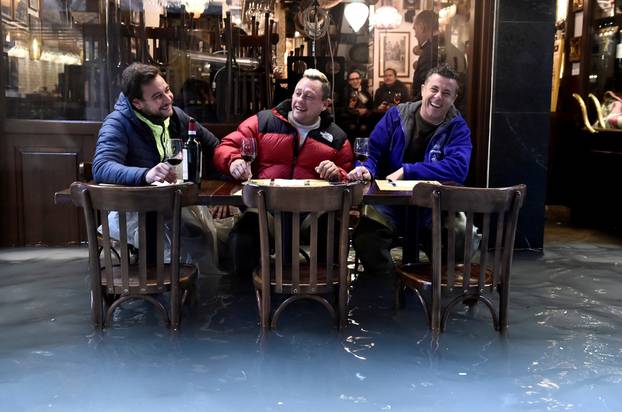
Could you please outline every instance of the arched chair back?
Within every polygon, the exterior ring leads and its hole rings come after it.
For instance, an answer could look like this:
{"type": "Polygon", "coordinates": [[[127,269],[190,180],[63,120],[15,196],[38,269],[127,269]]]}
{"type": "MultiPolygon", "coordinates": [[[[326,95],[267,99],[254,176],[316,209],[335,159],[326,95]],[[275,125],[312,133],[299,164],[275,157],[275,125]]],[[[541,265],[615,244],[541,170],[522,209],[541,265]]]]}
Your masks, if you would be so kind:
{"type": "Polygon", "coordinates": [[[244,201],[247,206],[258,209],[259,219],[261,262],[253,276],[262,328],[276,327],[279,316],[287,305],[300,299],[310,299],[321,302],[342,327],[345,323],[347,300],[348,272],[347,268],[349,211],[352,203],[352,185],[343,184],[317,187],[296,187],[260,186],[249,184],[243,190],[244,201]],[[287,299],[279,305],[273,315],[271,309],[271,293],[290,295],[287,299]],[[329,300],[337,292],[337,315],[329,300]],[[308,251],[301,247],[308,242],[308,251]]]}
{"type": "Polygon", "coordinates": [[[164,320],[173,330],[179,326],[182,294],[193,291],[197,273],[196,266],[179,264],[181,211],[182,204],[192,204],[196,196],[196,187],[192,185],[176,185],[157,187],[132,187],[105,185],[94,185],[75,181],[71,186],[71,195],[74,203],[84,209],[89,249],[89,264],[91,279],[91,294],[92,318],[97,327],[101,328],[110,323],[114,310],[128,300],[139,298],[151,302],[161,313],[164,320]],[[108,216],[114,211],[118,212],[118,239],[112,239],[108,216]],[[128,246],[133,243],[139,248],[137,260],[132,262],[128,246]],[[153,296],[171,292],[166,306],[153,296]],[[118,263],[113,260],[113,240],[119,252],[118,263]],[[101,245],[98,245],[98,214],[101,218],[101,245]],[[170,247],[165,247],[165,237],[170,237],[170,247]],[[131,234],[128,239],[128,226],[131,234]],[[97,247],[103,248],[102,254],[97,247]],[[170,225],[170,231],[165,227],[170,225]]]}
{"type": "Polygon", "coordinates": [[[410,203],[421,208],[430,208],[432,212],[432,256],[430,262],[406,264],[399,267],[398,272],[401,285],[397,294],[398,307],[404,285],[414,290],[422,303],[431,329],[435,332],[444,330],[447,319],[453,307],[459,303],[474,304],[481,300],[491,311],[495,330],[506,329],[510,273],[518,216],[526,194],[526,185],[520,185],[503,188],[480,188],[451,186],[422,183],[414,187],[410,203]],[[463,250],[459,249],[460,242],[456,229],[466,215],[466,232],[463,250]],[[495,291],[499,294],[498,312],[488,296],[495,291]]]}

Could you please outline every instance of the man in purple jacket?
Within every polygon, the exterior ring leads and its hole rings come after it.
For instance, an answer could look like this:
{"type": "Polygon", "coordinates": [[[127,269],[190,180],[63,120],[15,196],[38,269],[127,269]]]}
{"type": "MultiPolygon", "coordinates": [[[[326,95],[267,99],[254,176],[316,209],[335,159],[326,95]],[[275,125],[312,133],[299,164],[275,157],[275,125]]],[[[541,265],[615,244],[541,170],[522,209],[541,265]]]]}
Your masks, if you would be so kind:
{"type": "MultiPolygon", "coordinates": [[[[351,180],[389,179],[394,180],[433,180],[463,184],[467,176],[472,147],[469,127],[454,105],[459,92],[458,75],[449,66],[441,65],[430,70],[421,88],[422,100],[403,103],[391,108],[376,126],[370,137],[368,160],[356,166],[348,175],[351,180]]],[[[354,233],[354,246],[367,272],[386,274],[393,272],[393,261],[389,252],[394,238],[405,226],[403,208],[392,206],[367,206],[363,209],[363,215],[354,233]]],[[[430,229],[431,213],[421,213],[418,224],[424,229],[430,229]]],[[[422,236],[425,243],[429,243],[429,230],[423,230],[422,236]]]]}

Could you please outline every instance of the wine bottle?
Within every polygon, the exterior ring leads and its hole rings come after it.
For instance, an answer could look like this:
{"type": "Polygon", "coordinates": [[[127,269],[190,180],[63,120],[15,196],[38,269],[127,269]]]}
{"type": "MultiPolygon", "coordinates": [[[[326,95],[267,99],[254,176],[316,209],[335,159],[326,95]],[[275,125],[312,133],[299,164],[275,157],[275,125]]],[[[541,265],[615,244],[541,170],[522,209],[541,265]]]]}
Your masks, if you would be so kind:
{"type": "Polygon", "coordinates": [[[188,139],[186,143],[186,150],[187,156],[183,156],[187,159],[187,176],[184,176],[184,180],[191,181],[195,183],[201,183],[202,165],[202,152],[200,144],[196,137],[196,123],[195,119],[191,118],[188,125],[188,139]]]}

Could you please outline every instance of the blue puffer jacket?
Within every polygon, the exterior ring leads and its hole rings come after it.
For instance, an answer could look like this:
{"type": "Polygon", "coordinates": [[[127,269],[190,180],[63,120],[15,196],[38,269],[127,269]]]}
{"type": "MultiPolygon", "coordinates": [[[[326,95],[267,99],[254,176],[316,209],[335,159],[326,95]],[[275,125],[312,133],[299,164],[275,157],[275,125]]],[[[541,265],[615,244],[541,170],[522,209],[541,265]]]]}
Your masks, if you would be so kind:
{"type": "Polygon", "coordinates": [[[430,140],[426,150],[423,162],[402,164],[404,153],[410,142],[415,125],[416,111],[421,105],[421,101],[400,104],[389,109],[371,133],[369,145],[369,158],[363,165],[368,169],[374,178],[382,179],[403,166],[405,180],[437,180],[443,182],[454,182],[463,184],[467,176],[472,148],[470,136],[470,131],[464,119],[454,107],[451,108],[444,122],[439,126],[430,140]]]}
{"type": "MultiPolygon", "coordinates": [[[[93,164],[93,175],[96,182],[129,185],[140,185],[145,184],[144,177],[149,169],[161,162],[160,156],[151,129],[136,116],[128,99],[121,92],[115,105],[115,110],[106,117],[100,129],[93,164]]],[[[190,117],[178,107],[173,107],[174,111],[170,121],[169,134],[172,138],[180,138],[185,141],[188,137],[187,130],[190,117]]],[[[215,148],[219,141],[214,135],[201,125],[197,123],[197,138],[207,159],[211,159],[215,148]]]]}

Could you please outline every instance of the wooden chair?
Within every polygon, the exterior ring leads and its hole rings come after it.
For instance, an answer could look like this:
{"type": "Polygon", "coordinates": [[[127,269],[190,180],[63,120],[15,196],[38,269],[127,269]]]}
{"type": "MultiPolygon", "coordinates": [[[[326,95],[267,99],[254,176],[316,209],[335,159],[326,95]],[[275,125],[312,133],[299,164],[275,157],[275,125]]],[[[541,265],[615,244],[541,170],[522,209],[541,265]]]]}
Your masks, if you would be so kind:
{"type": "Polygon", "coordinates": [[[91,278],[91,300],[92,318],[98,329],[110,324],[113,311],[126,301],[139,298],[152,303],[160,312],[165,322],[174,330],[178,328],[180,317],[180,307],[189,292],[194,293],[194,286],[197,276],[197,268],[192,265],[183,265],[179,264],[181,205],[191,203],[197,194],[195,185],[151,187],[98,186],[75,181],[71,186],[71,196],[75,204],[83,208],[85,217],[89,247],[89,263],[91,278]],[[137,212],[139,240],[138,259],[135,263],[130,262],[128,248],[127,221],[125,212],[137,212]],[[113,264],[113,251],[108,220],[109,211],[119,211],[119,242],[120,264],[113,264]],[[170,257],[170,263],[164,263],[165,218],[170,217],[172,223],[170,257]],[[170,291],[168,310],[155,296],[170,291]],[[155,246],[156,251],[153,263],[147,261],[147,250],[152,241],[155,246]],[[154,216],[154,236],[147,238],[148,228],[148,214],[154,216]],[[98,214],[101,218],[103,241],[98,245],[98,214]],[[98,247],[103,247],[103,255],[98,251],[98,247]]]}
{"type": "Polygon", "coordinates": [[[526,185],[520,185],[504,188],[473,188],[422,183],[414,186],[410,204],[432,209],[432,262],[406,264],[398,267],[398,288],[396,292],[397,308],[406,286],[414,291],[422,304],[430,328],[436,333],[444,331],[449,313],[461,301],[470,305],[482,301],[491,312],[495,330],[502,331],[507,327],[507,316],[510,273],[518,215],[526,193],[526,185]],[[463,263],[456,263],[462,259],[456,259],[456,236],[454,231],[456,215],[460,210],[466,214],[466,233],[473,233],[474,221],[480,226],[481,240],[479,251],[474,250],[468,234],[464,247],[463,263]],[[485,295],[492,294],[496,290],[499,296],[498,313],[490,299],[485,295]],[[447,227],[447,240],[443,243],[443,227],[447,227]]]}
{"type": "Polygon", "coordinates": [[[310,299],[321,303],[329,312],[333,318],[338,318],[338,326],[343,327],[346,321],[347,292],[348,284],[347,268],[349,211],[353,197],[350,185],[337,185],[325,187],[286,187],[246,185],[243,190],[243,198],[246,205],[258,209],[259,219],[261,261],[259,268],[254,271],[253,277],[262,329],[276,329],[279,316],[289,304],[301,299],[310,299]],[[300,223],[304,220],[309,223],[310,245],[308,260],[303,262],[300,257],[301,231],[300,223]],[[271,306],[271,293],[290,295],[277,308],[272,315],[271,306]],[[319,216],[324,214],[327,226],[325,236],[319,236],[319,216]],[[333,306],[323,295],[330,295],[336,293],[338,316],[333,306]],[[325,248],[326,260],[319,261],[320,248],[325,248]],[[338,243],[338,252],[336,257],[334,250],[336,234],[338,243]],[[274,248],[271,247],[270,233],[274,233],[274,248]],[[287,262],[286,256],[291,256],[291,263],[287,262]],[[335,225],[337,219],[337,232],[332,229],[335,225]],[[274,224],[272,229],[269,223],[272,219],[274,224]]]}

